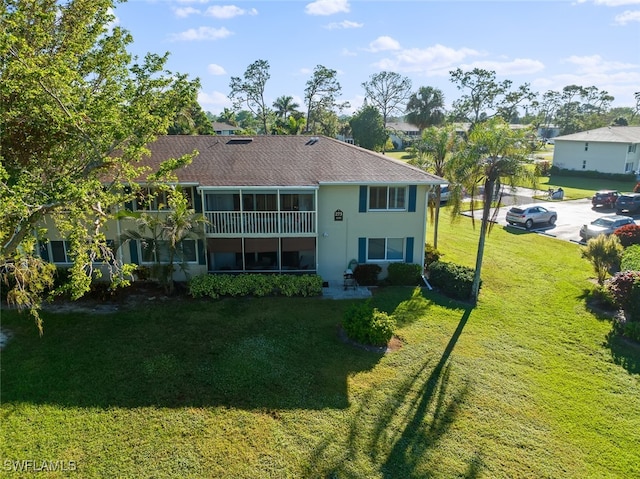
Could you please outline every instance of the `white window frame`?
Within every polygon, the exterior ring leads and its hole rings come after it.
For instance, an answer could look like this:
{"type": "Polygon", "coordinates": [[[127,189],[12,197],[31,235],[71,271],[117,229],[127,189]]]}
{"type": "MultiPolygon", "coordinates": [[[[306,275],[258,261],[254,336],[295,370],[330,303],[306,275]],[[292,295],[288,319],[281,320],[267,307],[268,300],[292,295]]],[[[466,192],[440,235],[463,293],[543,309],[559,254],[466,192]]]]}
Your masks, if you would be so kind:
{"type": "Polygon", "coordinates": [[[368,211],[407,211],[408,195],[406,186],[381,185],[379,186],[369,186],[368,195],[367,199],[368,203],[368,211]],[[385,188],[385,204],[383,208],[373,207],[371,200],[372,191],[374,188],[379,189],[385,188]],[[397,206],[399,199],[398,199],[400,190],[402,193],[402,206],[397,206]],[[395,206],[391,207],[392,201],[395,206]]]}
{"type": "Polygon", "coordinates": [[[404,238],[391,237],[379,238],[375,238],[367,238],[367,245],[366,258],[367,262],[404,262],[406,253],[405,248],[406,239],[404,238]],[[384,240],[384,258],[371,258],[371,241],[376,239],[377,241],[384,240]],[[390,258],[389,240],[395,240],[399,241],[400,245],[400,258],[390,258]]]}

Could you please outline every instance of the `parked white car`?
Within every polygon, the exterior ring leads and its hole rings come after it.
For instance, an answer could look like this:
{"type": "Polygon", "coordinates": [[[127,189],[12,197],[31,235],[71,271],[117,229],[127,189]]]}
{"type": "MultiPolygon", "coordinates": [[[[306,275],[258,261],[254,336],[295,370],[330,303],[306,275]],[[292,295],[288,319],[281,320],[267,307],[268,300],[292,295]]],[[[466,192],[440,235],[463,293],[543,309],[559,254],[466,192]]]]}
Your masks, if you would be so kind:
{"type": "Polygon", "coordinates": [[[555,210],[553,210],[541,205],[534,204],[530,205],[521,205],[510,208],[506,215],[506,220],[509,225],[518,225],[523,226],[527,229],[531,229],[535,224],[541,224],[554,225],[557,219],[557,214],[555,210]]]}
{"type": "Polygon", "coordinates": [[[587,241],[592,238],[594,238],[602,234],[609,235],[614,233],[619,228],[628,224],[634,224],[634,219],[628,216],[614,215],[607,215],[596,219],[589,224],[581,227],[579,234],[583,241],[587,241]]]}

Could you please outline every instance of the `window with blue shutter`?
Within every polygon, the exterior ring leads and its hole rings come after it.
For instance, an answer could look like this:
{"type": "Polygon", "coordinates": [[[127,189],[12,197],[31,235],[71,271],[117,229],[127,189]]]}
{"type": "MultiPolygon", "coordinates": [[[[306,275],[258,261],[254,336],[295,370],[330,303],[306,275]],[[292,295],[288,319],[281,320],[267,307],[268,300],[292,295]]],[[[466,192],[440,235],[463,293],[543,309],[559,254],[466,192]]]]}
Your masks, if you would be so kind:
{"type": "Polygon", "coordinates": [[[366,250],[367,240],[365,237],[362,237],[358,238],[358,262],[361,263],[366,263],[366,250]]]}
{"type": "Polygon", "coordinates": [[[206,252],[205,241],[203,240],[197,240],[198,254],[198,262],[201,266],[206,264],[206,252]]]}
{"type": "Polygon", "coordinates": [[[136,264],[140,264],[137,245],[139,243],[136,241],[131,240],[130,242],[129,240],[129,247],[130,251],[131,263],[136,264]]]}

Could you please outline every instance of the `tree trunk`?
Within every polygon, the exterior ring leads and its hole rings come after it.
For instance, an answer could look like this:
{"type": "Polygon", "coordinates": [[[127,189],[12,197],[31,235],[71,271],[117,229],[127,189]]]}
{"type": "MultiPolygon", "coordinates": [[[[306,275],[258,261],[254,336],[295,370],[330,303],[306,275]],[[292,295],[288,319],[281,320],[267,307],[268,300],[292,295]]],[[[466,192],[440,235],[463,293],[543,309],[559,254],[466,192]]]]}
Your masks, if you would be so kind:
{"type": "Polygon", "coordinates": [[[474,303],[477,303],[479,294],[481,275],[481,271],[483,259],[485,243],[487,232],[494,186],[495,181],[493,180],[486,181],[483,196],[483,212],[481,222],[480,235],[478,245],[474,278],[472,286],[472,299],[474,303]]]}

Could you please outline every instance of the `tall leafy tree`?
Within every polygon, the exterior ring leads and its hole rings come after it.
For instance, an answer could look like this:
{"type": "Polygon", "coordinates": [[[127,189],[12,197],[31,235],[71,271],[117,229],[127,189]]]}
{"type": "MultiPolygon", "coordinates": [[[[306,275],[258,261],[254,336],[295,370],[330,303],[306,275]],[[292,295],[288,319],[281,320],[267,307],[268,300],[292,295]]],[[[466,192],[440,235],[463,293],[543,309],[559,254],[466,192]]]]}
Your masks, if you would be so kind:
{"type": "Polygon", "coordinates": [[[316,125],[322,120],[323,113],[332,112],[336,107],[340,109],[346,106],[346,104],[341,105],[337,103],[337,99],[341,92],[341,86],[337,79],[337,72],[322,65],[317,65],[314,71],[311,79],[307,81],[305,91],[305,101],[307,110],[306,131],[317,133],[316,125]]]}
{"type": "Polygon", "coordinates": [[[270,79],[270,66],[267,60],[258,60],[247,67],[243,77],[232,77],[229,84],[231,91],[229,97],[232,101],[235,109],[238,110],[244,105],[257,117],[262,126],[262,130],[264,134],[268,134],[268,121],[270,110],[267,105],[265,99],[265,89],[267,81],[270,79]]]}
{"type": "Polygon", "coordinates": [[[453,103],[453,115],[457,120],[469,122],[472,126],[479,122],[499,115],[508,122],[517,115],[517,109],[526,105],[534,99],[536,95],[530,91],[529,85],[525,84],[513,90],[511,80],[497,81],[495,72],[477,68],[466,72],[459,68],[450,72],[451,81],[456,85],[457,89],[462,91],[463,95],[453,103]]]}
{"type": "Polygon", "coordinates": [[[370,105],[364,105],[352,118],[349,123],[355,143],[362,147],[370,150],[379,151],[383,148],[387,140],[387,134],[383,124],[382,117],[378,109],[370,105]]]}
{"type": "MultiPolygon", "coordinates": [[[[513,186],[526,179],[530,179],[533,185],[535,179],[524,163],[528,153],[526,137],[528,133],[525,129],[510,129],[508,124],[501,118],[494,118],[477,124],[471,131],[466,144],[452,159],[450,174],[455,183],[464,186],[474,199],[479,191],[482,198],[482,212],[474,278],[472,289],[472,299],[477,302],[480,286],[481,274],[486,238],[494,223],[497,207],[492,211],[492,201],[501,199],[503,183],[513,186]]],[[[454,199],[453,218],[459,213],[461,204],[460,197],[454,199]]],[[[475,207],[472,200],[472,218],[474,218],[475,207]]]]}
{"type": "Polygon", "coordinates": [[[226,107],[225,107],[219,116],[218,115],[217,121],[228,124],[234,126],[238,125],[237,124],[236,117],[236,112],[226,107]]]}
{"type": "Polygon", "coordinates": [[[369,81],[362,83],[365,93],[365,97],[371,106],[376,107],[382,116],[384,126],[386,129],[388,118],[395,113],[399,114],[403,113],[405,104],[411,93],[412,84],[410,79],[394,72],[385,71],[371,75],[369,81]]]}
{"type": "MultiPolygon", "coordinates": [[[[435,175],[445,178],[448,176],[448,163],[456,151],[460,141],[455,129],[452,125],[442,127],[430,127],[423,130],[418,144],[414,146],[416,153],[415,157],[408,161],[409,163],[435,175]]],[[[441,198],[441,185],[437,185],[435,189],[435,194],[430,198],[429,205],[432,216],[432,223],[434,227],[434,234],[433,245],[437,250],[438,244],[438,229],[441,198]]],[[[453,185],[450,185],[450,190],[454,196],[460,195],[460,190],[453,185]]]]}
{"type": "Polygon", "coordinates": [[[179,109],[167,131],[168,135],[211,135],[215,134],[212,123],[207,114],[202,109],[197,101],[197,90],[193,89],[188,96],[184,96],[184,105],[179,109]]]}
{"type": "Polygon", "coordinates": [[[411,95],[406,107],[406,118],[409,123],[416,126],[421,132],[424,128],[441,124],[444,120],[445,116],[444,101],[444,95],[441,90],[431,87],[420,87],[419,90],[411,95]]]}
{"type": "MultiPolygon", "coordinates": [[[[132,36],[120,27],[109,28],[114,19],[112,0],[5,0],[2,7],[0,45],[0,148],[0,279],[11,286],[7,299],[22,307],[29,308],[37,319],[43,293],[51,284],[54,270],[37,255],[35,232],[42,234],[45,227],[55,227],[68,241],[73,264],[68,288],[75,299],[88,291],[92,277],[98,273],[94,268],[95,261],[105,260],[115,285],[125,283],[131,268],[121,267],[107,244],[103,230],[115,207],[131,196],[123,185],[131,184],[146,172],[135,164],[147,152],[146,145],[165,132],[189,93],[197,88],[198,81],[164,70],[168,55],[147,54],[143,59],[134,58],[126,51],[132,36]]],[[[177,167],[190,160],[186,157],[167,163],[166,168],[177,167]]]]}

